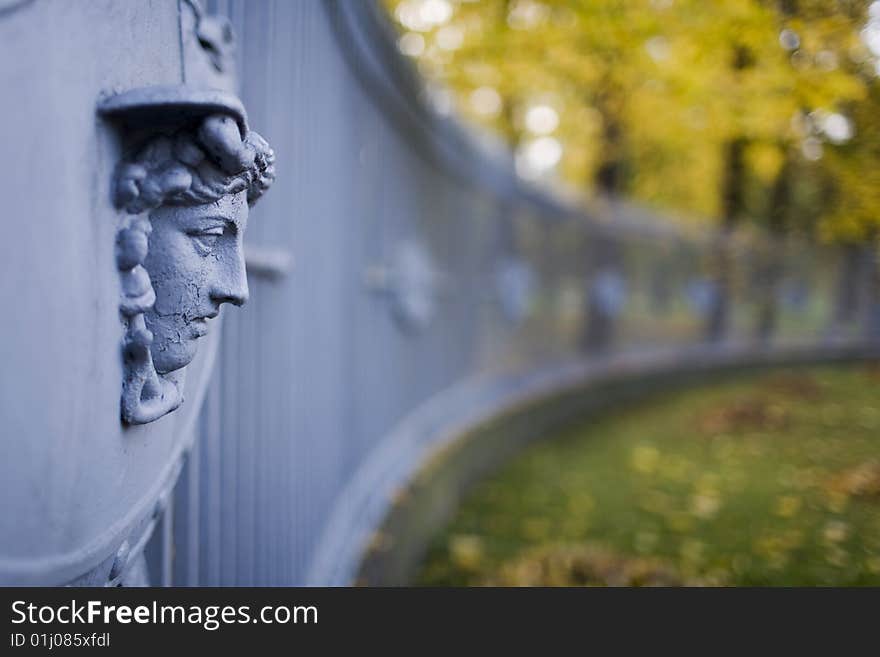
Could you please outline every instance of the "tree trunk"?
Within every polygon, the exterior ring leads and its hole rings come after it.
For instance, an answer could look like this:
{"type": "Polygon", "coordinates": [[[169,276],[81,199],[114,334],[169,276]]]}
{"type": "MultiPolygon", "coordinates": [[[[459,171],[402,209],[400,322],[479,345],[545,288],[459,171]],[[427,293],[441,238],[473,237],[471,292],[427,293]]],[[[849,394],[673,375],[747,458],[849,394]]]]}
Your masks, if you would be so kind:
{"type": "Polygon", "coordinates": [[[725,158],[725,169],[722,190],[722,226],[715,245],[715,279],[714,292],[708,315],[706,333],[708,340],[712,342],[720,341],[726,338],[729,331],[730,299],[732,292],[733,258],[731,251],[730,238],[744,211],[744,193],[746,172],[745,161],[746,139],[737,137],[727,143],[725,158]]]}
{"type": "Polygon", "coordinates": [[[770,247],[762,254],[758,284],[759,304],[756,331],[757,340],[765,342],[771,339],[777,328],[778,318],[778,290],[784,269],[782,260],[785,254],[785,236],[788,215],[792,198],[793,163],[790,152],[786,151],[785,159],[774,183],[767,214],[767,224],[770,235],[770,247]]]}

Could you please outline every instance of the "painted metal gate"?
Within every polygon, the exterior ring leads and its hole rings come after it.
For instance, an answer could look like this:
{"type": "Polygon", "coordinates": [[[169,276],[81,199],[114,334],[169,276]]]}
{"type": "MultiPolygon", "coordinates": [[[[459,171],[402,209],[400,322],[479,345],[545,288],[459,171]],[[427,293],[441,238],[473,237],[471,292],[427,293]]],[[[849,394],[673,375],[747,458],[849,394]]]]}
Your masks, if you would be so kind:
{"type": "Polygon", "coordinates": [[[875,263],[842,270],[840,254],[794,243],[785,245],[771,297],[780,310],[772,334],[755,330],[766,289],[758,276],[767,241],[742,235],[728,246],[735,264],[728,327],[721,340],[705,345],[707,314],[714,297],[710,236],[681,234],[634,206],[614,201],[587,213],[519,182],[504,150],[471,134],[434,107],[373,2],[256,0],[223,2],[6,0],[0,3],[0,144],[0,183],[5,201],[0,288],[3,309],[0,466],[0,582],[46,584],[284,585],[350,583],[396,492],[430,455],[462,430],[515,401],[572,383],[589,366],[623,354],[638,367],[640,354],[713,352],[860,347],[875,339],[875,263]],[[189,240],[184,256],[166,230],[173,223],[189,240]],[[861,291],[841,306],[840,285],[861,291]],[[224,304],[223,320],[205,320],[224,304]],[[244,258],[247,289],[237,268],[244,258]]]}

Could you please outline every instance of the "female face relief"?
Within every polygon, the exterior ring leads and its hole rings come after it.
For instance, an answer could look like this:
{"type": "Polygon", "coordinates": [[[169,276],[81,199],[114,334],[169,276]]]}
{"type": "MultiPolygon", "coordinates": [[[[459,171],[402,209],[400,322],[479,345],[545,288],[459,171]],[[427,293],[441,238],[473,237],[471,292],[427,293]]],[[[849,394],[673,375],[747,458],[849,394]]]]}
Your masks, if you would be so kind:
{"type": "Polygon", "coordinates": [[[154,210],[150,216],[151,227],[148,255],[145,263],[156,294],[155,305],[145,315],[146,326],[153,333],[152,356],[157,373],[164,374],[183,368],[191,362],[197,351],[196,340],[207,334],[209,321],[217,316],[223,303],[239,306],[246,302],[248,294],[242,239],[247,226],[248,212],[246,191],[224,196],[213,203],[193,206],[164,205],[154,210]]]}

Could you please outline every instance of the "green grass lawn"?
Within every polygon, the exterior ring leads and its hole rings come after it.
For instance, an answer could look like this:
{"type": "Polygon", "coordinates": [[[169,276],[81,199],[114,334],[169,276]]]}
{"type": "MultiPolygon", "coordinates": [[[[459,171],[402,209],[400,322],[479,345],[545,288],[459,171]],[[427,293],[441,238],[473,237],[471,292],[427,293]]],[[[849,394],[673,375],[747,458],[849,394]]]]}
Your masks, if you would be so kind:
{"type": "Polygon", "coordinates": [[[664,394],[607,413],[531,447],[471,491],[448,528],[435,539],[418,583],[425,585],[569,585],[650,584],[797,585],[880,585],[880,365],[861,365],[788,370],[742,376],[721,383],[664,394]]]}

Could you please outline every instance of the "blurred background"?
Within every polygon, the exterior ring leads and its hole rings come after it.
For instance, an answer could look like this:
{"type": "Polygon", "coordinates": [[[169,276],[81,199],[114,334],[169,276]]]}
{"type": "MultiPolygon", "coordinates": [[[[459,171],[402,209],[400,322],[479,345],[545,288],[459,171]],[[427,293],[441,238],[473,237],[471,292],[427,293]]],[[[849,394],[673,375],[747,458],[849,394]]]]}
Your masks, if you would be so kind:
{"type": "MultiPolygon", "coordinates": [[[[437,113],[465,122],[478,140],[512,150],[518,177],[581,208],[599,223],[621,221],[621,208],[705,244],[703,275],[683,277],[684,304],[703,309],[709,341],[730,335],[732,320],[718,297],[740,294],[751,299],[750,336],[760,340],[780,331],[794,337],[830,309],[816,304],[815,287],[825,256],[809,253],[823,244],[845,254],[834,286],[839,320],[859,293],[856,272],[876,261],[880,216],[880,3],[860,0],[482,0],[384,0],[385,7],[398,32],[397,46],[423,77],[426,99],[437,113]],[[748,261],[749,274],[734,272],[736,258],[748,261]]],[[[646,399],[593,417],[587,424],[553,433],[474,486],[445,529],[432,538],[430,556],[416,581],[433,585],[593,585],[646,584],[799,585],[880,583],[880,400],[877,367],[871,364],[752,373],[646,399]]],[[[656,265],[657,253],[676,249],[656,239],[641,252],[627,254],[629,269],[647,268],[651,338],[685,336],[683,312],[676,318],[672,279],[689,256],[680,246],[676,264],[656,265]],[[669,319],[661,329],[655,320],[666,312],[669,319]]],[[[597,255],[610,267],[598,275],[599,306],[615,317],[615,327],[587,326],[588,341],[602,345],[607,330],[619,341],[634,291],[619,274],[620,256],[606,243],[597,255]]]]}
{"type": "Polygon", "coordinates": [[[385,0],[385,5],[400,29],[399,50],[416,62],[437,112],[459,115],[515,150],[517,174],[563,193],[589,200],[612,194],[635,199],[680,224],[729,227],[746,222],[773,231],[839,241],[875,241],[878,224],[878,77],[880,70],[880,3],[857,0],[633,0],[541,2],[536,0],[385,0]]]}

